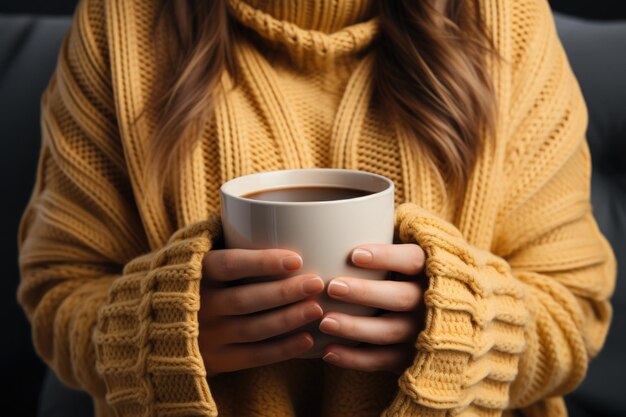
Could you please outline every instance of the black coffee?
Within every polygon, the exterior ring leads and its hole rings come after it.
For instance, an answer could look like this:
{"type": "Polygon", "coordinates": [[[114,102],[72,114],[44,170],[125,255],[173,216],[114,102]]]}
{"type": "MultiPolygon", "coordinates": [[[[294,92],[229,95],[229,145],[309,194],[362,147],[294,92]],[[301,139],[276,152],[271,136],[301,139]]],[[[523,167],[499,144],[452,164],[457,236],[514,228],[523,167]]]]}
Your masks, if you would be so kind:
{"type": "Polygon", "coordinates": [[[241,196],[246,198],[263,201],[294,202],[307,202],[326,201],[341,200],[355,198],[373,194],[373,192],[358,189],[337,187],[328,187],[312,186],[310,187],[295,187],[275,189],[257,191],[241,196]]]}

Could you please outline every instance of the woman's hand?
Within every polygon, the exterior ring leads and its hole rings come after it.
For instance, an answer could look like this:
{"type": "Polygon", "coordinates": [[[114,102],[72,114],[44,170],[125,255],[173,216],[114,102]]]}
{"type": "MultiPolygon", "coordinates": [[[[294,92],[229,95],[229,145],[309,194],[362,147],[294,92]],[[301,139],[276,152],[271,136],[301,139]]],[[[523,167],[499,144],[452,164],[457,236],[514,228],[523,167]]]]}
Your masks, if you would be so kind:
{"type": "Polygon", "coordinates": [[[414,343],[423,326],[422,289],[422,280],[415,276],[423,271],[425,260],[425,253],[417,244],[409,244],[375,244],[361,245],[352,251],[351,260],[357,266],[372,269],[382,269],[394,272],[401,281],[389,280],[376,281],[349,277],[338,277],[331,280],[328,286],[328,293],[332,298],[346,302],[379,308],[385,310],[383,314],[373,317],[354,316],[336,312],[327,312],[318,329],[327,334],[365,343],[354,347],[337,344],[329,344],[324,351],[324,360],[337,366],[366,371],[387,371],[401,374],[411,363],[415,355],[414,343]]]}
{"type": "Polygon", "coordinates": [[[302,259],[296,252],[279,249],[257,250],[231,249],[208,251],[203,260],[203,274],[199,320],[200,326],[199,343],[208,378],[221,373],[260,366],[286,360],[300,355],[313,347],[313,338],[309,332],[301,331],[278,340],[264,341],[262,340],[288,332],[320,318],[324,314],[316,300],[307,299],[324,291],[324,283],[320,277],[313,274],[298,275],[282,280],[225,287],[228,283],[241,279],[258,276],[279,275],[295,271],[302,267],[302,259]],[[261,312],[269,309],[273,311],[261,312]]]}

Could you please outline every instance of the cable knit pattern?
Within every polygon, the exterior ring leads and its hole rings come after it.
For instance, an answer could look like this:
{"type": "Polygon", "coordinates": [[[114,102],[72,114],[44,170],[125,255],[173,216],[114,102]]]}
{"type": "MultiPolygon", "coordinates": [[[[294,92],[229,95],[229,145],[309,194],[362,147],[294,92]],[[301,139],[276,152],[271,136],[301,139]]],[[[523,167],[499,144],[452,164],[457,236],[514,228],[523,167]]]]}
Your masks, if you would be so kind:
{"type": "Polygon", "coordinates": [[[419,351],[418,356],[411,368],[407,369],[399,382],[406,398],[396,398],[397,407],[411,407],[416,416],[426,412],[420,408],[449,409],[465,409],[470,406],[491,409],[505,409],[508,404],[508,386],[515,379],[519,355],[525,351],[524,328],[530,318],[524,303],[525,292],[521,283],[511,277],[510,267],[504,260],[490,253],[471,246],[466,242],[457,228],[430,212],[412,203],[406,203],[397,209],[396,220],[401,241],[418,243],[427,254],[426,272],[429,279],[429,288],[423,296],[427,307],[426,329],[420,334],[416,345],[419,351]]]}
{"type": "Polygon", "coordinates": [[[218,215],[213,213],[208,220],[195,223],[176,232],[162,249],[148,255],[136,258],[125,266],[122,275],[111,284],[107,305],[100,309],[94,341],[98,347],[98,371],[107,378],[110,391],[105,400],[123,415],[134,414],[139,406],[146,415],[204,415],[217,413],[215,407],[206,401],[210,396],[205,380],[206,374],[202,362],[197,342],[198,332],[197,313],[200,307],[199,290],[203,256],[212,247],[212,240],[220,236],[220,224],[218,215]],[[169,401],[173,394],[177,398],[176,402],[169,401]],[[198,402],[198,398],[205,398],[204,402],[198,402]]]}
{"type": "Polygon", "coordinates": [[[464,195],[447,195],[413,139],[406,136],[384,117],[371,84],[371,68],[375,58],[370,47],[379,27],[370,0],[283,2],[268,0],[228,0],[233,18],[247,29],[235,44],[236,64],[242,75],[235,86],[227,74],[222,78],[229,93],[220,96],[190,157],[179,162],[175,188],[166,190],[163,202],[145,199],[141,183],[146,151],[159,114],[150,105],[173,74],[166,72],[167,52],[150,35],[161,1],[82,0],[60,54],[57,68],[42,99],[42,143],[35,189],[21,221],[19,236],[21,280],[17,297],[32,325],[36,351],[66,384],[89,392],[94,397],[96,416],[253,416],[392,417],[503,416],[566,417],[562,396],[580,384],[590,360],[601,350],[609,327],[616,270],[614,254],[598,228],[589,205],[591,161],[584,135],[587,119],[584,102],[560,44],[545,0],[480,0],[481,11],[503,62],[489,63],[499,108],[495,137],[486,137],[464,195]],[[358,169],[385,175],[396,183],[395,240],[419,244],[426,251],[426,325],[415,342],[418,354],[401,376],[385,372],[362,372],[336,367],[317,359],[296,359],[207,378],[198,346],[201,259],[221,238],[219,187],[228,179],[255,172],[308,166],[358,169]]]}

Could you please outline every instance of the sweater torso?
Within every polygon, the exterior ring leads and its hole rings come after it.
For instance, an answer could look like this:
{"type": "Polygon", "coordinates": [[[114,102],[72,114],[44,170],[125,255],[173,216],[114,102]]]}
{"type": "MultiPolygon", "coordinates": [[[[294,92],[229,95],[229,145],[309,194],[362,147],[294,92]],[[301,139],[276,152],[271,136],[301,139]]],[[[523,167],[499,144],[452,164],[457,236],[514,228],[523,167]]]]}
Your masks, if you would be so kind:
{"type": "MultiPolygon", "coordinates": [[[[218,100],[214,118],[207,120],[200,145],[185,163],[176,189],[172,191],[170,209],[165,211],[157,204],[142,207],[146,225],[156,227],[149,236],[157,248],[173,229],[204,219],[207,212],[220,212],[219,188],[223,182],[242,175],[269,170],[326,167],[364,170],[386,176],[394,181],[396,206],[408,202],[414,202],[457,224],[464,212],[457,210],[464,196],[456,196],[445,205],[443,188],[436,180],[436,173],[419,152],[415,141],[401,134],[382,114],[372,90],[371,71],[374,56],[372,46],[378,30],[378,19],[372,14],[370,0],[285,2],[283,8],[276,7],[280,2],[257,0],[229,0],[231,13],[238,23],[248,28],[235,44],[237,67],[242,73],[241,82],[236,84],[227,77],[224,82],[231,89],[218,100]],[[328,14],[317,22],[314,15],[319,9],[328,14]],[[354,6],[339,10],[331,7],[342,4],[354,6]]],[[[377,416],[388,405],[397,389],[397,375],[383,372],[370,373],[340,368],[318,360],[293,359],[281,363],[219,375],[210,382],[212,395],[221,414],[225,416],[252,416],[267,408],[269,402],[276,411],[267,415],[322,416],[332,417],[377,416]]],[[[485,245],[490,237],[478,231],[492,229],[493,216],[481,216],[481,226],[474,217],[470,230],[479,244],[485,245]]],[[[157,60],[152,71],[144,68],[143,86],[158,84],[159,69],[157,60]]],[[[463,206],[467,215],[487,194],[497,192],[497,187],[490,187],[481,198],[463,206]]],[[[490,168],[480,174],[488,177],[493,174],[494,158],[491,154],[481,162],[490,168]]],[[[147,138],[147,129],[142,137],[135,138],[140,142],[147,138]]],[[[148,30],[136,31],[139,38],[148,30]]],[[[477,180],[492,183],[489,177],[477,180]]],[[[133,134],[126,134],[126,140],[131,141],[133,134]]]]}

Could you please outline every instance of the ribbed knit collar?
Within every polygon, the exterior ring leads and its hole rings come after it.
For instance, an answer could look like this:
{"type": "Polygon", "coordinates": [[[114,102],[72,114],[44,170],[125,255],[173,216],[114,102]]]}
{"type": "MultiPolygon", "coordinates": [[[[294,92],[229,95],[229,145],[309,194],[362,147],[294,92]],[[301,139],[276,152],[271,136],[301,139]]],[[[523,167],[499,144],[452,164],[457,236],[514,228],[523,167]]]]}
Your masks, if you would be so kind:
{"type": "Polygon", "coordinates": [[[332,33],[354,24],[364,22],[373,16],[374,0],[241,0],[254,8],[273,17],[278,20],[292,23],[306,30],[315,30],[327,33],[332,33]]]}
{"type": "Polygon", "coordinates": [[[243,25],[250,28],[272,43],[283,45],[295,61],[309,63],[311,58],[315,58],[314,62],[327,62],[341,56],[359,52],[370,44],[378,29],[378,19],[375,15],[374,0],[228,0],[232,15],[243,25]]]}

